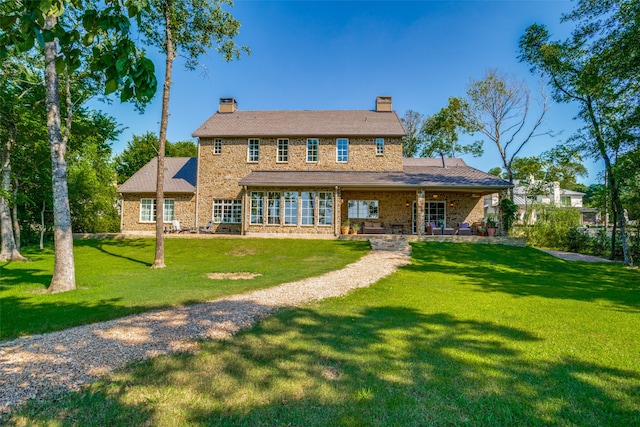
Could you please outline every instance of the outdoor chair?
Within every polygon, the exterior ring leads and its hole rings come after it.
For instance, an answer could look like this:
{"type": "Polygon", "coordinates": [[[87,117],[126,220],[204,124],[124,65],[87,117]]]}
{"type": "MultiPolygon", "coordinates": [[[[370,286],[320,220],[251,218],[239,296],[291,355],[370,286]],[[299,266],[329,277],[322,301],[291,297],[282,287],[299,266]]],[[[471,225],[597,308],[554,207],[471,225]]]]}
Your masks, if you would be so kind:
{"type": "Polygon", "coordinates": [[[444,233],[443,232],[442,228],[436,226],[435,222],[430,222],[427,226],[427,234],[430,235],[441,235],[444,233]]]}
{"type": "Polygon", "coordinates": [[[173,231],[175,233],[179,233],[188,232],[191,230],[188,228],[182,228],[180,224],[179,220],[174,220],[172,221],[173,231]]]}
{"type": "Polygon", "coordinates": [[[455,233],[455,229],[451,227],[446,227],[446,226],[442,228],[442,234],[445,235],[454,235],[455,233]]]}
{"type": "Polygon", "coordinates": [[[472,235],[472,231],[468,223],[464,222],[462,223],[458,223],[458,229],[457,234],[460,236],[470,236],[472,235]]]}
{"type": "Polygon", "coordinates": [[[213,220],[209,220],[206,225],[207,226],[202,227],[202,225],[199,229],[199,232],[202,233],[209,233],[209,234],[213,232],[212,228],[214,223],[214,221],[213,220]]]}

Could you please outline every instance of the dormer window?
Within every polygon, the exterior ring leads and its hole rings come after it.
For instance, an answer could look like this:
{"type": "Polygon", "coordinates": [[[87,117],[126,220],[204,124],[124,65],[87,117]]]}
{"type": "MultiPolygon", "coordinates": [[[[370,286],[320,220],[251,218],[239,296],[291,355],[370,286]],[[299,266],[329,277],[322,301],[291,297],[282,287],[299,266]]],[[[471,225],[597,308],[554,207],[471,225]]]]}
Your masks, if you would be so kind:
{"type": "Polygon", "coordinates": [[[336,146],[336,161],[339,163],[347,163],[349,154],[349,143],[348,139],[344,138],[338,138],[336,146]]]}

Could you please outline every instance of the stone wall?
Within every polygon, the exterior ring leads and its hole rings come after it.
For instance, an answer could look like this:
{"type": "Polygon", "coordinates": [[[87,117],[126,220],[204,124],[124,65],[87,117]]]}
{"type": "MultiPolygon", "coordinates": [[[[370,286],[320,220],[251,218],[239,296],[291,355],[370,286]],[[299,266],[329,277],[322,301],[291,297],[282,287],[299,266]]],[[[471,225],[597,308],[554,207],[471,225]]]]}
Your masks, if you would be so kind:
{"type": "MultiPolygon", "coordinates": [[[[413,209],[414,203],[417,199],[417,191],[394,191],[388,190],[356,191],[342,190],[341,223],[348,219],[353,223],[363,223],[365,219],[348,218],[348,200],[378,200],[378,206],[379,218],[368,220],[375,222],[382,222],[386,233],[392,233],[394,224],[397,228],[401,226],[405,234],[412,234],[412,226],[414,213],[413,209]]],[[[457,228],[457,223],[464,222],[472,224],[483,219],[484,213],[483,197],[473,197],[471,193],[455,192],[433,192],[425,191],[425,201],[440,201],[445,203],[446,227],[457,228]]]]}
{"type": "Polygon", "coordinates": [[[279,170],[286,171],[309,170],[398,171],[402,171],[402,138],[385,138],[385,155],[376,155],[375,136],[372,137],[349,138],[349,159],[347,163],[337,163],[336,158],[336,138],[319,138],[318,163],[306,163],[307,137],[289,138],[289,161],[285,163],[277,163],[277,138],[260,138],[260,162],[251,163],[247,161],[248,138],[222,138],[222,149],[219,155],[214,154],[213,141],[217,138],[203,138],[199,140],[198,177],[197,189],[198,193],[198,212],[196,221],[199,226],[203,225],[212,218],[213,199],[240,199],[243,191],[237,183],[253,170],[279,170]]]}
{"type": "MultiPolygon", "coordinates": [[[[155,222],[140,222],[140,199],[147,198],[155,199],[155,194],[141,193],[127,193],[122,195],[121,220],[121,231],[134,231],[155,232],[155,222]]],[[[174,200],[174,219],[179,220],[182,228],[191,228],[195,226],[194,220],[195,216],[195,194],[173,194],[167,193],[164,198],[174,200]]],[[[166,226],[172,225],[167,222],[166,226]]]]}

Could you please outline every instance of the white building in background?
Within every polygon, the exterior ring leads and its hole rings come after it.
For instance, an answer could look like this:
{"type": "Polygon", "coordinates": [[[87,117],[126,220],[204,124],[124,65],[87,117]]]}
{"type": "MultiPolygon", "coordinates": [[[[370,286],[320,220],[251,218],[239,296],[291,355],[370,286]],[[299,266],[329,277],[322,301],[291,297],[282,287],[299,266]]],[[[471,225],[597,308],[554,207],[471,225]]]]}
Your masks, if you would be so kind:
{"type": "MultiPolygon", "coordinates": [[[[565,189],[561,189],[558,182],[544,184],[533,181],[527,185],[521,185],[519,181],[514,181],[514,203],[518,206],[519,214],[519,220],[523,222],[528,209],[531,213],[529,221],[533,224],[536,220],[535,211],[530,211],[532,204],[541,204],[554,205],[558,207],[568,207],[580,209],[581,215],[581,224],[596,224],[596,209],[584,208],[583,201],[584,193],[565,189]],[[528,190],[533,186],[539,189],[538,194],[534,195],[528,190]]],[[[499,197],[498,192],[485,197],[485,211],[486,215],[498,213],[499,197]]]]}

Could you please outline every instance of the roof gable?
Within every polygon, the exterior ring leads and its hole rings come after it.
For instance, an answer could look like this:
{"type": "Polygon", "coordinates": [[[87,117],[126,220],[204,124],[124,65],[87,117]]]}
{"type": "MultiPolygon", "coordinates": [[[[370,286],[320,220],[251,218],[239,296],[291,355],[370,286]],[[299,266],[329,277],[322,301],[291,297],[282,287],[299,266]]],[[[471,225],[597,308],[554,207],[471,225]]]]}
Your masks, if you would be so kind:
{"type": "Polygon", "coordinates": [[[379,112],[367,110],[330,110],[322,111],[303,110],[299,111],[238,111],[231,113],[215,113],[193,133],[194,137],[277,136],[391,136],[402,137],[406,135],[403,125],[395,112],[379,112]]]}
{"type": "MultiPolygon", "coordinates": [[[[166,157],[165,162],[164,187],[164,193],[195,193],[196,187],[197,160],[194,158],[182,157],[178,158],[166,157]]],[[[151,160],[118,188],[118,193],[156,193],[157,169],[157,156],[151,160]]]]}

